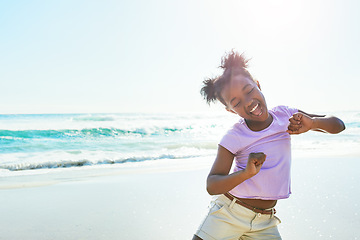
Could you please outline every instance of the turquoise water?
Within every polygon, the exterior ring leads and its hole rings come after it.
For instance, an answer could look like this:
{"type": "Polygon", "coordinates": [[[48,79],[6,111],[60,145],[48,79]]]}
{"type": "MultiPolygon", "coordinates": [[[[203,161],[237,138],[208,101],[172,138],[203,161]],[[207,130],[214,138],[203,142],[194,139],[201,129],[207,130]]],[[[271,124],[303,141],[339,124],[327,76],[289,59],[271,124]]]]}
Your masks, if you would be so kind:
{"type": "MultiPolygon", "coordinates": [[[[130,162],[155,161],[159,159],[176,159],[208,156],[213,158],[216,152],[217,144],[224,133],[238,118],[234,115],[225,113],[205,114],[193,114],[48,114],[0,115],[0,171],[13,171],[91,166],[106,164],[122,164],[130,162]]],[[[359,154],[360,126],[360,113],[356,112],[333,113],[341,118],[346,122],[347,130],[338,135],[333,135],[318,133],[309,133],[298,136],[293,136],[293,149],[296,154],[310,153],[340,155],[347,153],[359,154]]]]}

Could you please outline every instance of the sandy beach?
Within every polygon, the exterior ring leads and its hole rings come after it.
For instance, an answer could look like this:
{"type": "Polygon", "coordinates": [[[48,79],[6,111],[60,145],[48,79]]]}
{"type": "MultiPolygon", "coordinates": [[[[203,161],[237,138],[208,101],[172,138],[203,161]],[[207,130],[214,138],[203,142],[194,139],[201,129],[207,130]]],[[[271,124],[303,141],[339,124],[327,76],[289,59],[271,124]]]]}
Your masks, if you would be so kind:
{"type": "Polygon", "coordinates": [[[61,171],[33,175],[10,177],[2,177],[0,183],[0,220],[0,239],[133,239],[185,239],[190,238],[200,221],[209,199],[204,187],[204,182],[207,172],[206,167],[197,167],[193,170],[186,170],[177,163],[170,163],[166,161],[155,163],[130,164],[131,166],[80,169],[74,168],[61,171]]]}
{"type": "MultiPolygon", "coordinates": [[[[8,240],[17,239],[125,239],[130,240],[145,239],[190,239],[207,210],[207,206],[211,198],[205,190],[205,180],[212,162],[205,158],[196,158],[192,159],[164,160],[156,162],[147,162],[98,168],[72,168],[64,170],[45,170],[41,173],[18,176],[1,177],[0,186],[0,239],[8,240]]],[[[293,194],[289,199],[280,201],[277,206],[278,215],[283,222],[279,226],[283,239],[358,239],[360,232],[358,228],[360,221],[358,200],[360,191],[357,185],[360,179],[356,167],[358,158],[306,158],[293,160],[293,194]]]]}

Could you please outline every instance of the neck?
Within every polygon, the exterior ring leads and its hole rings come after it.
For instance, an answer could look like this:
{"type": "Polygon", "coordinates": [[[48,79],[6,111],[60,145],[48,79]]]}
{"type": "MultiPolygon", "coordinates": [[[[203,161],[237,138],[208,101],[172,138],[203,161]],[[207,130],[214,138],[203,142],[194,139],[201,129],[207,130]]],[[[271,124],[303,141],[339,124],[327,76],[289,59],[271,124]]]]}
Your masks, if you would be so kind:
{"type": "Polygon", "coordinates": [[[260,131],[266,129],[268,127],[269,127],[273,120],[273,118],[271,114],[268,114],[268,118],[264,121],[256,121],[245,119],[245,121],[249,129],[253,131],[260,131]]]}

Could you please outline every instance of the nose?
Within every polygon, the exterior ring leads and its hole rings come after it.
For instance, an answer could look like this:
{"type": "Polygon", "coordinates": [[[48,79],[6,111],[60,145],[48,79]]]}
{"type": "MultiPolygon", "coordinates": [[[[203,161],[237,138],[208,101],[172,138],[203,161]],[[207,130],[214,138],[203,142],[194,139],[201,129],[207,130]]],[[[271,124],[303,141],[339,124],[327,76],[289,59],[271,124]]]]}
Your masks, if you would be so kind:
{"type": "Polygon", "coordinates": [[[248,97],[244,100],[246,101],[246,105],[245,105],[248,110],[253,104],[254,100],[248,97]]]}

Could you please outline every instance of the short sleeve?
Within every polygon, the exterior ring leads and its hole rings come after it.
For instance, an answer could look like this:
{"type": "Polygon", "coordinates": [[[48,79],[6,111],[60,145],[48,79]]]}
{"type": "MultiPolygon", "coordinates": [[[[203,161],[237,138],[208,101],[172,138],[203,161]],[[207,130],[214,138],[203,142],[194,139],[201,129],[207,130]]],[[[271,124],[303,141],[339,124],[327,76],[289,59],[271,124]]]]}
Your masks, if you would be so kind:
{"type": "Polygon", "coordinates": [[[279,106],[280,109],[288,115],[288,117],[290,117],[294,114],[298,112],[298,109],[296,108],[294,108],[286,106],[279,106]]]}
{"type": "Polygon", "coordinates": [[[233,129],[231,129],[224,135],[219,144],[220,145],[228,150],[233,154],[235,154],[238,152],[239,144],[239,138],[233,129]]]}
{"type": "Polygon", "coordinates": [[[288,108],[289,111],[291,116],[299,111],[298,110],[297,108],[296,108],[288,108]]]}

